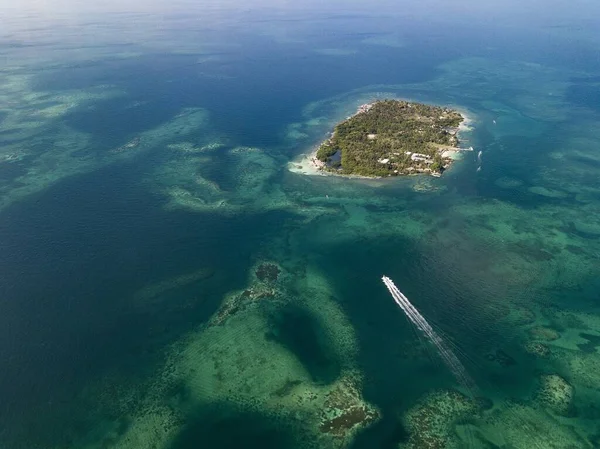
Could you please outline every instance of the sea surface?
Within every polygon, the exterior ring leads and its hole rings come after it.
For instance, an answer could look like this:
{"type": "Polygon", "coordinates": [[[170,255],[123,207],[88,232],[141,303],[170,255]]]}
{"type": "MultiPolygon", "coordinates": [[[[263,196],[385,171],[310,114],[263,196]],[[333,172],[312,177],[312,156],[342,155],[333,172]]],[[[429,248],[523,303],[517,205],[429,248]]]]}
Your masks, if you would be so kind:
{"type": "Polygon", "coordinates": [[[10,449],[387,448],[600,448],[600,3],[586,0],[477,2],[473,0],[282,2],[269,1],[133,2],[0,2],[0,447],[10,449]],[[383,98],[401,98],[458,108],[473,121],[460,137],[464,146],[474,146],[440,178],[422,176],[369,180],[303,175],[289,170],[360,104],[383,98]],[[472,384],[455,375],[436,345],[405,316],[380,279],[388,275],[426,319],[472,384]]]}

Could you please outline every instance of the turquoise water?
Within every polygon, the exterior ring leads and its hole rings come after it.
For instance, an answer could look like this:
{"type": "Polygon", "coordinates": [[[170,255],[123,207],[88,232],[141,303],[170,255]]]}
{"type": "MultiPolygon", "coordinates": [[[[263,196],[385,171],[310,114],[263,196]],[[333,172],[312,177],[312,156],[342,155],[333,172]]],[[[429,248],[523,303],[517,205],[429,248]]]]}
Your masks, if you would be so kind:
{"type": "Polygon", "coordinates": [[[580,0],[569,5],[507,2],[491,8],[466,1],[447,4],[431,0],[417,5],[343,3],[241,6],[235,3],[67,6],[52,10],[3,7],[8,19],[0,34],[0,439],[6,448],[193,448],[197,447],[582,448],[599,446],[600,242],[600,111],[599,6],[580,0]],[[335,124],[365,102],[390,96],[458,107],[473,120],[460,139],[483,154],[468,153],[441,177],[365,180],[303,175],[288,170],[289,164],[311,150],[335,124]],[[465,388],[453,376],[429,342],[404,317],[380,280],[389,275],[462,361],[477,387],[465,388]]]}

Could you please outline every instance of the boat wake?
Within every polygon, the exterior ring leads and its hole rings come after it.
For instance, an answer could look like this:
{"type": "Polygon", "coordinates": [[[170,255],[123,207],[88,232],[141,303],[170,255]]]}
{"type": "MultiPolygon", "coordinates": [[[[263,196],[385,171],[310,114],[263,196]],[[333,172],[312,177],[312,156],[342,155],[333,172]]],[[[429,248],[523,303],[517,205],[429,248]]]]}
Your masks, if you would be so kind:
{"type": "Polygon", "coordinates": [[[476,391],[476,385],[460,361],[454,353],[414,306],[410,302],[406,297],[395,285],[389,277],[383,275],[382,279],[389,291],[395,301],[412,323],[434,344],[443,360],[460,384],[471,392],[476,391]]]}

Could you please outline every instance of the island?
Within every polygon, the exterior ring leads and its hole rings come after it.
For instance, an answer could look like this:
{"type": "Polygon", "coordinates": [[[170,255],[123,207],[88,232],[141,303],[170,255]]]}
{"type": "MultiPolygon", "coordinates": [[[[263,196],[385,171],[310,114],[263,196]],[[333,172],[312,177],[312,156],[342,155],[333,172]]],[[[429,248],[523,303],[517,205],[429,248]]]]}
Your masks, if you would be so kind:
{"type": "Polygon", "coordinates": [[[388,99],[360,106],[355,114],[336,125],[328,139],[324,141],[310,157],[310,162],[318,171],[331,174],[371,177],[383,177],[416,174],[420,173],[438,176],[452,164],[452,156],[462,150],[459,146],[458,131],[465,118],[461,113],[450,108],[405,101],[388,99]]]}

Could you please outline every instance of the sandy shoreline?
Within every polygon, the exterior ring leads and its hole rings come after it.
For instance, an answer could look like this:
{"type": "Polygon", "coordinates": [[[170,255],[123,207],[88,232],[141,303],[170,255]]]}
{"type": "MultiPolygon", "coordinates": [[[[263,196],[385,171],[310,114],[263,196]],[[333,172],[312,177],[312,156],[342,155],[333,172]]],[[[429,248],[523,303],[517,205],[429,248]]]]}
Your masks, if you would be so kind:
{"type": "MultiPolygon", "coordinates": [[[[288,167],[289,172],[313,176],[332,176],[363,179],[376,179],[382,177],[372,177],[356,175],[351,175],[339,174],[321,169],[325,164],[316,158],[316,155],[321,143],[320,143],[308,153],[301,154],[297,159],[289,162],[288,167]]],[[[457,129],[457,135],[460,143],[460,134],[472,131],[473,118],[463,109],[459,107],[448,106],[462,114],[463,120],[457,129]]],[[[447,150],[455,153],[455,157],[449,156],[454,160],[460,159],[460,151],[452,150],[447,150]]],[[[361,112],[361,108],[365,105],[361,105],[357,111],[353,116],[361,112]]],[[[414,175],[422,174],[421,172],[414,175]]],[[[409,102],[412,100],[404,100],[409,102]]]]}
{"type": "Polygon", "coordinates": [[[301,155],[300,160],[292,161],[288,163],[288,169],[290,172],[314,176],[332,176],[348,178],[363,179],[379,179],[382,177],[373,177],[348,174],[340,174],[323,170],[319,167],[325,165],[315,157],[318,149],[318,145],[311,153],[301,155]]]}
{"type": "Polygon", "coordinates": [[[458,127],[457,134],[458,138],[462,132],[467,132],[472,131],[473,127],[472,126],[474,122],[474,119],[464,110],[463,109],[454,107],[453,109],[454,109],[462,115],[464,119],[458,127]]]}

